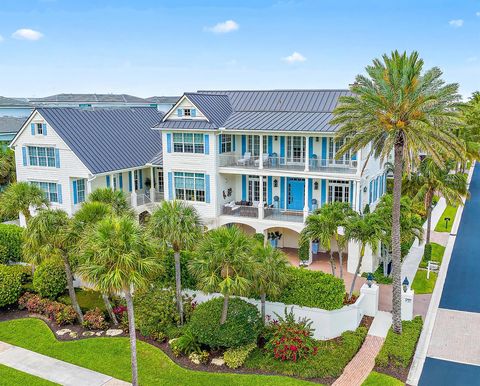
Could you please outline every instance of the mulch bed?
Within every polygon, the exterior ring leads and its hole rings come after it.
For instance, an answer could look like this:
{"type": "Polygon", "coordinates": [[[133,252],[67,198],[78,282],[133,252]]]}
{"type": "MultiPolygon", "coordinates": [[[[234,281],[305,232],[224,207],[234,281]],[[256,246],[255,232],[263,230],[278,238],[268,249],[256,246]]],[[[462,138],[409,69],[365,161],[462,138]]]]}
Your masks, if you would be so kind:
{"type": "Polygon", "coordinates": [[[406,368],[399,367],[391,365],[387,367],[380,367],[376,366],[374,367],[374,371],[388,375],[398,379],[405,383],[407,379],[410,370],[411,364],[406,368]]]}

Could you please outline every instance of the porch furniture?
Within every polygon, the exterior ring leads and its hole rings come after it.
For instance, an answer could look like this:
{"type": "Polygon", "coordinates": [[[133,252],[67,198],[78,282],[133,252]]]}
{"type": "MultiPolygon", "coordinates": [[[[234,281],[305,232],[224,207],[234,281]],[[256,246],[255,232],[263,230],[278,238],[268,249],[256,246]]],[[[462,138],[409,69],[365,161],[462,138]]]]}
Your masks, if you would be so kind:
{"type": "MultiPolygon", "coordinates": [[[[263,161],[263,165],[266,166],[268,165],[269,158],[269,154],[264,153],[262,156],[263,161]]],[[[260,159],[258,159],[254,161],[255,166],[258,167],[260,163],[260,159]]]]}
{"type": "Polygon", "coordinates": [[[246,166],[249,162],[250,164],[251,157],[251,153],[249,152],[245,152],[243,156],[243,158],[237,160],[237,165],[240,166],[246,166]]]}

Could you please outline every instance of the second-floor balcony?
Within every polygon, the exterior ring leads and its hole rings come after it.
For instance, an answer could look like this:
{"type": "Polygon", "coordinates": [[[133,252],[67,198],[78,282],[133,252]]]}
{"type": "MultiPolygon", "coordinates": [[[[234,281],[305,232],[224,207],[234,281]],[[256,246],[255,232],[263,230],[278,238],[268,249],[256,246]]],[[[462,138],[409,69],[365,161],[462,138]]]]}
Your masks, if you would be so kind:
{"type": "Polygon", "coordinates": [[[303,223],[306,213],[302,210],[280,209],[276,208],[272,205],[261,204],[257,202],[253,203],[241,201],[240,201],[222,205],[222,215],[263,220],[261,219],[280,221],[298,222],[303,223]]]}
{"type": "Polygon", "coordinates": [[[294,171],[306,171],[348,174],[356,173],[358,166],[358,161],[350,159],[319,159],[315,154],[311,158],[303,157],[281,157],[275,154],[264,154],[261,156],[253,156],[247,152],[242,155],[232,153],[219,155],[219,167],[225,167],[247,169],[291,170],[294,171]]]}

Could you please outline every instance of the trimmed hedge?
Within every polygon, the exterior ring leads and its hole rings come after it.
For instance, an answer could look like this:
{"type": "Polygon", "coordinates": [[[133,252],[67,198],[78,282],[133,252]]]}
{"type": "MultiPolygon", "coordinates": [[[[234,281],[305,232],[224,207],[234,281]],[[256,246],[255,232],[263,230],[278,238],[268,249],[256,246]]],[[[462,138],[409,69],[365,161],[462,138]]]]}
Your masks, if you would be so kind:
{"type": "Polygon", "coordinates": [[[67,286],[67,282],[65,270],[62,264],[56,261],[48,260],[39,265],[34,272],[33,283],[33,289],[43,297],[54,299],[64,292],[67,286]]]}
{"type": "Polygon", "coordinates": [[[334,277],[333,275],[318,271],[313,271],[302,268],[289,267],[289,282],[282,291],[281,295],[275,298],[268,300],[278,301],[290,305],[295,305],[325,309],[326,310],[332,310],[342,308],[345,291],[345,286],[342,279],[334,277]]]}
{"type": "Polygon", "coordinates": [[[18,226],[10,224],[0,224],[0,264],[5,264],[10,261],[15,262],[21,261],[22,253],[22,239],[23,229],[18,226]]]}
{"type": "Polygon", "coordinates": [[[402,321],[402,335],[395,334],[392,329],[388,333],[384,344],[375,361],[378,367],[388,367],[392,365],[396,367],[407,368],[410,364],[414,354],[418,340],[422,331],[423,323],[421,316],[417,316],[411,321],[402,321]]]}
{"type": "Polygon", "coordinates": [[[20,296],[22,288],[22,274],[20,270],[16,266],[12,266],[0,265],[0,308],[17,302],[20,296]]]}

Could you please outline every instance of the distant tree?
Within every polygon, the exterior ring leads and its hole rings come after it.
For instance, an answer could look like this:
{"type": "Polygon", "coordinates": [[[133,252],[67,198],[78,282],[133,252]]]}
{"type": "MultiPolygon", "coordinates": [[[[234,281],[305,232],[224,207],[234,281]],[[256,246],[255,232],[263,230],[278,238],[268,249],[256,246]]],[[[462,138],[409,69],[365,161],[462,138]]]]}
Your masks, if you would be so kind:
{"type": "Polygon", "coordinates": [[[5,186],[16,181],[16,177],[15,153],[10,149],[4,149],[0,146],[0,187],[5,186]]]}

